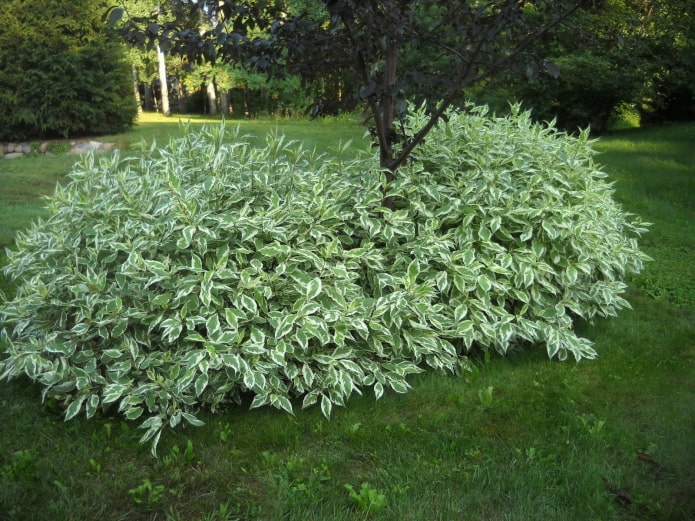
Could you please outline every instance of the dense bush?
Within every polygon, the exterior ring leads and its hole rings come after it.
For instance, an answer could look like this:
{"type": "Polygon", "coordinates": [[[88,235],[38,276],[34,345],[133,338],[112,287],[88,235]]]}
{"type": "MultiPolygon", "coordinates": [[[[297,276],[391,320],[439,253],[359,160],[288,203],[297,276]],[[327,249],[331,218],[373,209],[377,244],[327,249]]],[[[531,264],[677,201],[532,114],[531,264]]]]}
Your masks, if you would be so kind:
{"type": "Polygon", "coordinates": [[[0,13],[0,122],[0,139],[11,140],[39,137],[64,137],[119,132],[131,124],[136,114],[136,107],[129,78],[131,74],[124,60],[123,48],[107,32],[105,23],[101,21],[104,3],[82,0],[70,2],[55,1],[45,2],[12,0],[0,13]]]}
{"type": "Polygon", "coordinates": [[[644,258],[635,241],[642,230],[612,202],[610,188],[594,165],[587,135],[574,139],[531,123],[526,113],[493,120],[479,111],[468,115],[450,114],[448,123],[437,128],[390,190],[398,205],[394,212],[382,207],[379,170],[372,158],[342,159],[340,154],[317,156],[274,136],[263,149],[255,149],[219,127],[178,140],[139,159],[86,159],[71,173],[71,181],[50,199],[50,217],[20,235],[4,272],[20,282],[16,297],[0,306],[7,356],[0,364],[0,378],[24,375],[44,385],[44,396],[60,400],[67,409],[66,418],[113,408],[129,419],[143,419],[143,441],[158,440],[162,428],[186,421],[199,425],[195,412],[202,406],[215,408],[251,394],[253,407],[269,404],[291,412],[293,399],[303,397],[302,406],[319,403],[325,416],[359,390],[372,387],[377,399],[387,388],[404,393],[407,375],[427,367],[455,371],[466,364],[465,353],[475,346],[505,352],[514,344],[544,344],[550,356],[594,357],[590,343],[571,331],[574,316],[612,315],[626,303],[620,296],[624,274],[639,270],[644,258]]]}
{"type": "MultiPolygon", "coordinates": [[[[387,249],[401,255],[412,255],[426,267],[422,277],[433,285],[432,300],[436,299],[449,327],[445,338],[461,338],[468,349],[474,344],[502,352],[519,343],[544,343],[549,356],[564,360],[570,353],[577,359],[596,356],[589,342],[571,332],[574,317],[611,316],[628,304],[620,295],[625,289],[624,276],[641,271],[648,257],[640,251],[636,239],[646,230],[639,220],[622,211],[612,198],[612,188],[594,162],[588,130],[573,138],[552,128],[533,123],[530,116],[515,106],[509,118],[487,118],[485,108],[474,109],[468,114],[450,114],[447,124],[435,129],[414,153],[414,161],[391,191],[401,198],[405,220],[416,231],[397,247],[387,249]]],[[[417,113],[412,119],[416,121],[425,115],[417,113]]]]}

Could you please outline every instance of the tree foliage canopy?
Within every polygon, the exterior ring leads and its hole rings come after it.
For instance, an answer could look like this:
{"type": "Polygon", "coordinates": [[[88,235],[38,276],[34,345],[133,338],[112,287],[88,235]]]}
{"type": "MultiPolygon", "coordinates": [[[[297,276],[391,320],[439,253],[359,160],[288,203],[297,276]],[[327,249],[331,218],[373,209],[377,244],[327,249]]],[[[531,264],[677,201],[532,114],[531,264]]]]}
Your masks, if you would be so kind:
{"type": "Polygon", "coordinates": [[[31,137],[70,136],[120,131],[131,123],[135,115],[135,108],[128,70],[123,59],[123,49],[100,19],[107,3],[79,0],[69,2],[29,0],[25,1],[11,0],[9,5],[0,11],[0,117],[3,123],[0,129],[0,139],[18,139],[31,137]]]}
{"type": "MultiPolygon", "coordinates": [[[[350,68],[360,81],[359,97],[367,102],[374,121],[374,131],[387,181],[393,181],[395,171],[429,132],[449,106],[461,98],[466,87],[517,65],[538,39],[562,22],[584,2],[496,0],[487,2],[450,0],[446,1],[418,0],[326,0],[317,3],[298,2],[292,6],[297,12],[288,12],[285,2],[259,1],[204,0],[195,4],[212,22],[210,30],[200,35],[174,24],[164,28],[150,26],[144,31],[132,25],[123,32],[128,38],[142,42],[157,38],[157,34],[164,34],[177,49],[211,59],[246,60],[259,68],[276,72],[288,70],[307,78],[328,67],[350,68]],[[412,136],[405,136],[396,123],[404,111],[407,97],[426,100],[431,111],[429,121],[412,136]],[[317,15],[316,4],[322,4],[325,17],[317,15]]],[[[121,14],[115,10],[110,16],[117,18],[121,14]]]]}

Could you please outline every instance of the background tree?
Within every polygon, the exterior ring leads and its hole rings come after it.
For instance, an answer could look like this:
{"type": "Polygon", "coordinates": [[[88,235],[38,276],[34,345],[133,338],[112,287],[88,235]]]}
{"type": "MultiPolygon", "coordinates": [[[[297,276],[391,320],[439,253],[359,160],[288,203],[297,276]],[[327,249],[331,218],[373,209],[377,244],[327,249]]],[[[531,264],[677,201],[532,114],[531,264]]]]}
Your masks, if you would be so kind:
{"type": "MultiPolygon", "coordinates": [[[[150,49],[146,48],[144,36],[140,32],[140,37],[131,39],[130,42],[135,50],[134,54],[140,56],[140,61],[149,61],[144,56],[150,53],[154,53],[157,59],[157,73],[159,81],[159,110],[166,116],[171,115],[171,106],[169,96],[171,88],[169,80],[169,43],[168,35],[171,31],[169,27],[176,26],[181,31],[195,31],[200,19],[196,12],[187,8],[187,2],[181,2],[174,0],[119,0],[117,6],[111,6],[110,12],[115,12],[123,16],[125,25],[138,27],[140,31],[154,35],[150,42],[150,49]]],[[[180,57],[176,57],[175,62],[180,62],[180,57]]]]}
{"type": "Polygon", "coordinates": [[[649,122],[656,121],[695,120],[695,14],[691,0],[643,0],[646,5],[643,27],[644,37],[647,43],[645,52],[640,58],[649,72],[647,82],[638,106],[643,120],[649,122]]]}
{"type": "Polygon", "coordinates": [[[119,132],[131,124],[136,114],[132,85],[129,79],[131,73],[124,59],[123,47],[100,18],[107,6],[106,2],[83,0],[64,2],[57,0],[10,0],[0,12],[0,133],[0,139],[22,139],[36,137],[60,137],[119,132]]]}
{"type": "Polygon", "coordinates": [[[695,76],[695,24],[687,1],[637,0],[607,0],[580,11],[570,21],[541,42],[543,53],[557,67],[550,71],[529,70],[528,77],[505,75],[480,85],[471,93],[476,101],[488,103],[498,110],[506,110],[509,100],[523,101],[524,106],[533,109],[534,116],[541,120],[556,119],[560,127],[573,131],[590,125],[593,132],[604,133],[626,110],[640,115],[644,122],[695,118],[695,84],[692,80],[695,76]]]}

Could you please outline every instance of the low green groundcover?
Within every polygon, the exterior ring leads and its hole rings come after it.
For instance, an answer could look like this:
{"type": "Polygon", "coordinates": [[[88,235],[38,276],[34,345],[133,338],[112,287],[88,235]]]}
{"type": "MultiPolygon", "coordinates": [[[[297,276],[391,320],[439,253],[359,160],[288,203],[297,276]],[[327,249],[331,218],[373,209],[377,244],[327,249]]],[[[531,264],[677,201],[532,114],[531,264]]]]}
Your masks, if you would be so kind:
{"type": "MultiPolygon", "coordinates": [[[[506,353],[512,346],[544,345],[550,357],[594,358],[590,342],[572,331],[573,319],[612,315],[628,304],[621,296],[626,275],[639,272],[646,258],[637,245],[643,226],[613,201],[611,188],[592,160],[594,153],[586,132],[575,138],[534,122],[517,108],[507,118],[488,117],[485,109],[469,107],[468,113],[452,112],[416,151],[387,191],[396,202],[394,211],[382,207],[382,177],[372,156],[318,155],[275,135],[261,148],[252,147],[239,134],[218,126],[174,141],[137,159],[85,157],[49,200],[50,216],[19,235],[4,271],[18,283],[17,295],[0,306],[6,356],[0,363],[0,376],[9,379],[24,374],[44,387],[43,395],[63,403],[68,420],[83,411],[89,418],[101,410],[115,410],[147,429],[141,440],[156,445],[163,428],[185,421],[199,426],[195,413],[203,406],[213,410],[252,394],[252,408],[268,404],[291,413],[294,399],[304,407],[319,403],[326,417],[354,393],[370,387],[378,399],[386,389],[405,393],[408,375],[429,368],[456,372],[467,365],[466,355],[473,347],[506,353]]],[[[414,110],[408,125],[417,129],[426,114],[414,110]]]]}

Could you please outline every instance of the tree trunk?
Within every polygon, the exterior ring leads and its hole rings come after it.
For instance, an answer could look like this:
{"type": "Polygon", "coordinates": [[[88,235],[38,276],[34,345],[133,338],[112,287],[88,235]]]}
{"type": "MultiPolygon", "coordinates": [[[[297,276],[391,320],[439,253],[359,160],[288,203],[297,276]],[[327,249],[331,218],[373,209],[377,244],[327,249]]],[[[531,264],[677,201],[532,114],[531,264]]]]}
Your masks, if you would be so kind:
{"type": "Polygon", "coordinates": [[[250,119],[252,119],[252,115],[250,105],[250,101],[248,85],[243,89],[244,97],[245,115],[250,119]]]}
{"type": "Polygon", "coordinates": [[[140,96],[139,87],[139,73],[137,68],[134,64],[132,66],[133,88],[134,96],[137,106],[137,113],[140,114],[142,113],[142,101],[140,96]]]}
{"type": "Polygon", "coordinates": [[[187,108],[186,105],[186,101],[188,96],[185,84],[180,76],[178,79],[178,109],[179,113],[185,113],[187,108]]]}
{"type": "Polygon", "coordinates": [[[220,109],[221,113],[225,115],[230,113],[230,108],[228,91],[224,90],[220,90],[220,109]]]}
{"type": "Polygon", "coordinates": [[[144,85],[144,98],[145,96],[144,105],[145,111],[153,111],[155,107],[153,96],[153,92],[150,83],[144,82],[143,87],[144,85]]]}
{"type": "Polygon", "coordinates": [[[216,115],[218,112],[216,97],[216,92],[214,82],[210,81],[207,85],[207,92],[209,103],[209,111],[210,115],[216,115]]]}
{"type": "Polygon", "coordinates": [[[170,116],[171,114],[169,102],[168,89],[166,65],[166,58],[165,54],[161,49],[157,42],[156,49],[159,65],[160,88],[161,94],[161,104],[162,114],[165,116],[170,116]]]}

